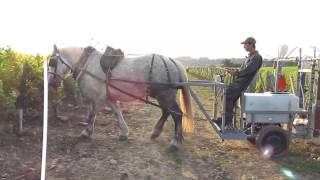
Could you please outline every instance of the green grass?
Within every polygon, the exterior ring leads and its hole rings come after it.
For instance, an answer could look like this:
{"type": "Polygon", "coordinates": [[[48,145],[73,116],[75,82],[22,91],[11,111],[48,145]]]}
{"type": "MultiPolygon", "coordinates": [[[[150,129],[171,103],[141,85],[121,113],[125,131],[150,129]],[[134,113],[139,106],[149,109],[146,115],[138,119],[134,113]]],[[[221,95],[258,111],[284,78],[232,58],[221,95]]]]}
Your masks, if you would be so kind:
{"type": "Polygon", "coordinates": [[[311,159],[311,158],[306,156],[303,152],[298,153],[294,152],[291,152],[289,157],[284,157],[276,159],[275,162],[277,163],[283,168],[289,169],[296,172],[303,173],[319,173],[320,167],[320,162],[316,160],[311,159]]]}
{"type": "Polygon", "coordinates": [[[316,160],[313,159],[305,154],[306,149],[301,148],[301,146],[297,147],[292,143],[290,147],[290,152],[288,157],[285,157],[279,158],[275,160],[279,165],[297,172],[306,173],[320,173],[320,161],[316,160]]]}

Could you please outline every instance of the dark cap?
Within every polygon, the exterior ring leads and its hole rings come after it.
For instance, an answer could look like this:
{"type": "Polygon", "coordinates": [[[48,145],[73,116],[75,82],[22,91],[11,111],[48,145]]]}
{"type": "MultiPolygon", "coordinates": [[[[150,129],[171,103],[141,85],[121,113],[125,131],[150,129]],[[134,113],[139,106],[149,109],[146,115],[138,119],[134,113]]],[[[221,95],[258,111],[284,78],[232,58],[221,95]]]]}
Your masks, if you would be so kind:
{"type": "Polygon", "coordinates": [[[255,44],[256,42],[256,41],[253,37],[249,37],[244,41],[240,43],[243,44],[255,44]]]}

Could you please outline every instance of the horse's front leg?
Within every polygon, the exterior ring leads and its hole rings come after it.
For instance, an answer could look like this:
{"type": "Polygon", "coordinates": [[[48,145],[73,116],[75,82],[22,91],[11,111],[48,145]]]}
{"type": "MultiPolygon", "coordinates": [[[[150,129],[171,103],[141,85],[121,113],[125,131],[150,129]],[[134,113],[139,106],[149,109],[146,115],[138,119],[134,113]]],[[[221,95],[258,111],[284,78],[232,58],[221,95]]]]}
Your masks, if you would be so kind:
{"type": "Polygon", "coordinates": [[[123,117],[122,112],[120,106],[112,102],[108,101],[107,102],[107,106],[109,106],[116,115],[117,120],[119,129],[119,141],[124,141],[128,139],[128,135],[129,131],[128,132],[128,127],[123,117]]]}
{"type": "Polygon", "coordinates": [[[96,103],[94,101],[90,101],[88,116],[87,121],[88,124],[87,124],[85,129],[81,132],[80,136],[86,138],[90,137],[93,133],[95,120],[96,118],[96,103]]]}

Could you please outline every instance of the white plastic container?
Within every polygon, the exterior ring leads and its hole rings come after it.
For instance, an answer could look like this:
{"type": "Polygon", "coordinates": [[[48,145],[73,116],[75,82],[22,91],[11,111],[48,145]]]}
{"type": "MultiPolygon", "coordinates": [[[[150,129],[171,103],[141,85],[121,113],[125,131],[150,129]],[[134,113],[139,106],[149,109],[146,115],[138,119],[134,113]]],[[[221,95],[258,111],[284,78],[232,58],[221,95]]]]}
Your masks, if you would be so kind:
{"type": "Polygon", "coordinates": [[[261,111],[269,111],[282,112],[287,111],[292,112],[296,112],[301,110],[299,107],[299,97],[293,94],[285,93],[276,93],[266,92],[264,93],[244,93],[244,112],[261,111]]]}

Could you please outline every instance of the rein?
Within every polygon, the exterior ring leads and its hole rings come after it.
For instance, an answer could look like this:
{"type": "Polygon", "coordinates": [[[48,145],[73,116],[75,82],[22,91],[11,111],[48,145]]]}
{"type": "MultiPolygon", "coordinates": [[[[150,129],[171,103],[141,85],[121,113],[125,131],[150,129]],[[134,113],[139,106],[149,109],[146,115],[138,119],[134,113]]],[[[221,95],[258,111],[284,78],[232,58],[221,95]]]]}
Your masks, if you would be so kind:
{"type": "MultiPolygon", "coordinates": [[[[105,83],[112,88],[126,95],[151,105],[155,106],[159,108],[163,108],[161,106],[148,100],[147,98],[145,99],[137,96],[131,93],[121,89],[114,85],[110,83],[108,83],[110,80],[117,81],[134,84],[145,84],[159,86],[163,86],[177,89],[182,88],[172,83],[171,84],[171,80],[169,70],[167,65],[165,61],[162,56],[160,56],[166,69],[167,75],[167,76],[169,83],[153,82],[151,82],[152,78],[151,78],[153,66],[154,58],[154,54],[152,58],[151,68],[149,72],[149,82],[127,80],[123,79],[111,78],[111,72],[106,73],[106,80],[103,79],[88,71],[87,70],[88,63],[87,62],[90,56],[95,49],[93,47],[89,46],[84,49],[84,50],[75,66],[74,70],[71,65],[70,65],[57,53],[50,59],[49,66],[52,59],[54,61],[59,61],[70,69],[74,77],[78,83],[79,85],[79,82],[84,74],[86,74],[103,83],[105,83]]],[[[55,79],[57,77],[63,81],[65,81],[65,78],[60,75],[56,72],[57,70],[57,62],[53,62],[56,64],[50,66],[54,66],[54,72],[48,72],[49,74],[53,74],[55,79]]],[[[184,115],[179,112],[174,111],[169,108],[168,107],[168,111],[180,115],[184,115]]],[[[175,65],[177,67],[176,63],[171,59],[170,59],[175,65]]],[[[112,56],[120,56],[118,55],[109,55],[112,56]]]]}
{"type": "MultiPolygon", "coordinates": [[[[108,83],[108,87],[109,86],[114,89],[126,95],[134,98],[141,101],[147,103],[145,104],[149,104],[152,105],[161,109],[162,107],[159,105],[150,101],[147,99],[142,98],[135,95],[129,92],[123,90],[110,83],[108,83]]],[[[178,115],[182,115],[183,117],[183,113],[178,112],[173,110],[169,108],[167,108],[169,112],[174,113],[178,115]]],[[[126,81],[128,82],[126,83],[134,83],[132,82],[126,81]]]]}
{"type": "Polygon", "coordinates": [[[83,66],[88,63],[87,62],[88,59],[91,54],[95,49],[93,47],[89,46],[85,48],[78,61],[75,65],[75,66],[74,70],[71,65],[66,62],[59,54],[59,52],[57,53],[52,57],[51,58],[49,62],[49,66],[54,67],[54,72],[50,72],[48,71],[49,74],[53,74],[55,76],[53,77],[54,79],[57,77],[63,81],[65,81],[65,78],[58,74],[57,71],[57,61],[59,61],[64,65],[68,67],[73,75],[74,79],[76,79],[78,82],[82,76],[83,73],[81,72],[85,72],[89,74],[93,77],[100,80],[102,79],[100,79],[91,73],[85,70],[87,69],[85,68],[80,67],[83,66]]]}
{"type": "Polygon", "coordinates": [[[47,71],[49,74],[53,74],[53,80],[54,78],[55,82],[57,77],[63,81],[65,81],[65,78],[58,74],[57,71],[57,64],[59,60],[63,65],[64,65],[68,67],[72,72],[72,66],[65,61],[59,54],[59,52],[55,54],[53,54],[55,55],[51,57],[48,63],[48,67],[47,65],[48,69],[50,65],[50,67],[54,67],[54,72],[49,72],[49,70],[47,71]]]}

